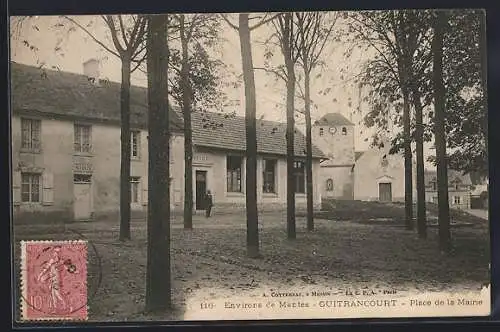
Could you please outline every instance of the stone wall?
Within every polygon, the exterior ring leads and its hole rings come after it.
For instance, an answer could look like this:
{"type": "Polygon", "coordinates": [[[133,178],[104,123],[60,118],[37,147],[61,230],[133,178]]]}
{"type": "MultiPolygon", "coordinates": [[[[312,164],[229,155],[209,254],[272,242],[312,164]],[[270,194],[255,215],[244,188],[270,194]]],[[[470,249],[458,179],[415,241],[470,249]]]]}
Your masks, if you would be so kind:
{"type": "Polygon", "coordinates": [[[335,165],[352,165],[354,162],[354,126],[337,126],[335,133],[330,133],[330,126],[319,126],[315,125],[312,129],[313,144],[320,148],[330,160],[323,162],[325,163],[335,165]],[[345,136],[342,132],[342,128],[346,129],[345,136]]]}

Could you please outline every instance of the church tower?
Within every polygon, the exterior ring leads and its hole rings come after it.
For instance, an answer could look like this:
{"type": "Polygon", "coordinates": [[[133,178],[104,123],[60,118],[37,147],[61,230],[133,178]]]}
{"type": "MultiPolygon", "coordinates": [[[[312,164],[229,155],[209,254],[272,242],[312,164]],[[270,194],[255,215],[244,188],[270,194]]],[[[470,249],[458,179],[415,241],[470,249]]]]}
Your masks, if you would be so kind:
{"type": "Polygon", "coordinates": [[[322,197],[338,199],[353,199],[354,195],[353,190],[353,167],[355,162],[354,143],[354,124],[345,117],[339,113],[328,113],[315,122],[312,127],[312,140],[315,145],[321,149],[328,158],[320,164],[320,174],[319,179],[322,190],[322,197]]]}
{"type": "Polygon", "coordinates": [[[354,124],[341,114],[339,113],[328,113],[315,122],[312,129],[312,135],[313,143],[321,149],[329,159],[329,160],[322,163],[322,165],[351,166],[354,164],[354,124]]]}

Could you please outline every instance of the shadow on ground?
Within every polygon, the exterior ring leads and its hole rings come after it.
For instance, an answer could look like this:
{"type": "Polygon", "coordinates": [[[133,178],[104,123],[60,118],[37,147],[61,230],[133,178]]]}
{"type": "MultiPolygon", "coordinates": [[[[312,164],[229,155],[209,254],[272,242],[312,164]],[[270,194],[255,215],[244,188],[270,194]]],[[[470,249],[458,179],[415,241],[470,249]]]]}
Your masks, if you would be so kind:
{"type": "MultiPolygon", "coordinates": [[[[305,228],[305,218],[297,217],[297,240],[286,239],[286,216],[282,214],[263,214],[259,215],[261,259],[250,259],[246,257],[246,224],[244,215],[216,215],[208,219],[201,216],[194,216],[194,230],[183,230],[181,216],[172,220],[172,281],[174,311],[159,315],[148,315],[143,312],[144,304],[146,265],[146,224],[144,220],[135,220],[132,224],[132,241],[118,242],[118,220],[51,226],[15,226],[16,248],[20,240],[41,239],[69,239],[86,237],[95,247],[97,253],[90,255],[89,284],[98,288],[94,296],[89,299],[89,321],[182,320],[186,303],[193,295],[202,293],[207,298],[218,296],[213,290],[223,288],[228,296],[258,289],[264,285],[287,286],[319,285],[318,287],[371,285],[375,284],[402,289],[408,287],[429,291],[472,289],[489,282],[489,233],[486,221],[452,229],[454,251],[448,255],[441,254],[438,249],[437,232],[436,228],[429,228],[428,240],[417,239],[416,232],[407,231],[395,221],[395,225],[353,222],[353,210],[350,218],[336,220],[316,219],[314,231],[308,232],[305,228]]],[[[18,268],[19,254],[18,249],[15,256],[18,268]]],[[[372,214],[370,218],[383,218],[372,214]]]]}

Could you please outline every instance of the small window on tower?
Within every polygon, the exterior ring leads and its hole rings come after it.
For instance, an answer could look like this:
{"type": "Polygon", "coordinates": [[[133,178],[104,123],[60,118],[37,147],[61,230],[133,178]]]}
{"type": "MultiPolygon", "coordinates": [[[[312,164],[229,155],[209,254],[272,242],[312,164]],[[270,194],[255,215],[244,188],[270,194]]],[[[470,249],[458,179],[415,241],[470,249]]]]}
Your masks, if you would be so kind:
{"type": "Polygon", "coordinates": [[[322,136],[324,135],[324,128],[320,128],[319,131],[319,135],[322,136]]]}
{"type": "Polygon", "coordinates": [[[333,181],[332,179],[328,179],[326,182],[326,190],[329,191],[333,191],[333,181]]]}
{"type": "Polygon", "coordinates": [[[342,135],[347,135],[347,128],[346,127],[342,127],[342,135]]]}

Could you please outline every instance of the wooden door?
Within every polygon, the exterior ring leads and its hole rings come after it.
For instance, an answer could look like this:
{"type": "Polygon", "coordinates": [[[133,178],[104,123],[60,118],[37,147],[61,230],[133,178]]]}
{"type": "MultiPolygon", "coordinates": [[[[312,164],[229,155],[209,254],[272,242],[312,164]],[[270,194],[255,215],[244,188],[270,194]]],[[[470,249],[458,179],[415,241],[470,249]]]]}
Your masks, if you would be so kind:
{"type": "Polygon", "coordinates": [[[390,183],[379,183],[379,200],[382,202],[391,202],[392,200],[392,184],[390,183]]]}
{"type": "Polygon", "coordinates": [[[207,171],[196,171],[195,180],[196,178],[195,189],[196,192],[195,195],[196,198],[195,205],[196,210],[202,210],[205,208],[204,204],[207,187],[206,185],[207,171]]]}
{"type": "Polygon", "coordinates": [[[91,175],[74,175],[74,220],[89,220],[91,217],[92,208],[91,210],[91,175]]]}

